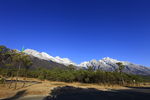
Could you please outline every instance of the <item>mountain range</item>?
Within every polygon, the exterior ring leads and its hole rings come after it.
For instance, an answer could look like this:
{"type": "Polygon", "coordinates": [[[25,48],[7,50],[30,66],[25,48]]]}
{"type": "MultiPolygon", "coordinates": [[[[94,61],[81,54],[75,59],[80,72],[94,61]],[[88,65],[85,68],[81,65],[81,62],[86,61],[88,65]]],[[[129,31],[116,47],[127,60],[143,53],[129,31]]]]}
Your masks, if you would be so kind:
{"type": "Polygon", "coordinates": [[[38,66],[48,68],[52,68],[57,66],[58,67],[65,68],[65,66],[72,65],[76,66],[76,68],[82,68],[86,69],[90,66],[94,68],[95,70],[99,69],[100,70],[111,71],[115,71],[118,67],[116,63],[119,62],[123,63],[123,64],[125,67],[123,71],[130,74],[146,75],[150,75],[150,67],[146,67],[141,65],[135,64],[125,61],[121,61],[107,57],[104,58],[100,60],[96,60],[94,59],[90,61],[82,62],[81,64],[77,64],[70,60],[71,59],[66,58],[62,58],[58,56],[54,57],[44,52],[39,52],[35,50],[31,49],[27,49],[23,52],[29,55],[30,55],[33,60],[33,67],[37,67],[38,66]]]}
{"type": "Polygon", "coordinates": [[[23,51],[25,52],[23,53],[29,54],[27,55],[31,55],[40,59],[47,60],[48,61],[52,61],[58,63],[63,64],[67,66],[72,64],[73,65],[77,65],[69,59],[67,58],[62,58],[58,56],[54,57],[44,52],[39,52],[35,50],[31,49],[27,49],[23,51]]]}

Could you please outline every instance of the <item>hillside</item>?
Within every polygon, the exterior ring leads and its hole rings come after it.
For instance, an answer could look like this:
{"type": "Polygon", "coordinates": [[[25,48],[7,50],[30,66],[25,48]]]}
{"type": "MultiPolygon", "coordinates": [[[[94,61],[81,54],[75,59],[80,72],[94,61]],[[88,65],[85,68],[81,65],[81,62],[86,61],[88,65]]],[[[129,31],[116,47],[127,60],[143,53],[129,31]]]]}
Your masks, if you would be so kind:
{"type": "MultiPolygon", "coordinates": [[[[72,65],[76,66],[77,69],[81,68],[86,69],[89,67],[87,66],[94,67],[92,68],[96,70],[100,69],[98,70],[110,71],[114,71],[119,67],[115,64],[118,62],[120,62],[124,64],[125,66],[124,70],[123,71],[123,72],[131,74],[144,75],[150,75],[150,68],[148,67],[143,66],[141,65],[135,64],[125,61],[121,61],[107,57],[104,58],[100,60],[93,60],[85,62],[80,63],[82,64],[77,64],[70,60],[71,59],[66,58],[54,57],[44,52],[39,52],[35,50],[30,49],[26,49],[24,52],[29,55],[35,57],[40,60],[48,61],[49,62],[54,62],[62,65],[69,66],[67,65],[72,65]]],[[[44,66],[45,68],[49,68],[46,66],[46,67],[44,66]]]]}
{"type": "Polygon", "coordinates": [[[135,64],[125,61],[121,61],[107,57],[105,58],[104,58],[100,60],[93,60],[81,63],[80,66],[87,68],[88,66],[92,66],[96,71],[98,69],[108,71],[115,71],[118,67],[118,65],[116,63],[120,62],[124,64],[123,65],[126,67],[123,69],[123,72],[131,74],[144,75],[150,75],[150,67],[146,67],[141,65],[135,64]]]}
{"type": "MultiPolygon", "coordinates": [[[[40,59],[37,57],[32,55],[26,54],[24,55],[29,55],[30,58],[32,62],[32,65],[28,67],[31,69],[39,68],[39,67],[51,69],[52,68],[57,68],[55,67],[60,68],[65,68],[66,66],[66,65],[49,60],[41,59],[40,59]]],[[[1,48],[0,53],[0,62],[1,60],[0,67],[1,67],[5,68],[7,64],[11,64],[13,67],[13,61],[11,55],[13,55],[22,52],[18,50],[13,50],[8,48],[4,46],[0,46],[0,50],[1,48]],[[4,53],[7,53],[8,51],[9,53],[4,56],[4,53]]]]}

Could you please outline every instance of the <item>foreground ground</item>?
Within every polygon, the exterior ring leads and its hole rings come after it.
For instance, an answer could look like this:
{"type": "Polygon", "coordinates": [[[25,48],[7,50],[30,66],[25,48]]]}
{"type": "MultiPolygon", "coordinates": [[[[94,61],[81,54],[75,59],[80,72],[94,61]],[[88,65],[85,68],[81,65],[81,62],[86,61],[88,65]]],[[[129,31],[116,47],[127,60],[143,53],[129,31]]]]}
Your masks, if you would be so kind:
{"type": "Polygon", "coordinates": [[[123,87],[115,85],[116,86],[106,85],[108,86],[92,84],[73,83],[58,82],[46,81],[42,81],[35,79],[28,79],[29,83],[28,81],[23,89],[22,87],[23,83],[21,82],[18,83],[17,89],[14,89],[14,82],[11,87],[12,88],[8,88],[9,84],[6,84],[5,86],[1,84],[0,87],[0,98],[3,98],[1,100],[122,100],[150,100],[150,86],[148,85],[147,85],[143,87],[123,87]]]}

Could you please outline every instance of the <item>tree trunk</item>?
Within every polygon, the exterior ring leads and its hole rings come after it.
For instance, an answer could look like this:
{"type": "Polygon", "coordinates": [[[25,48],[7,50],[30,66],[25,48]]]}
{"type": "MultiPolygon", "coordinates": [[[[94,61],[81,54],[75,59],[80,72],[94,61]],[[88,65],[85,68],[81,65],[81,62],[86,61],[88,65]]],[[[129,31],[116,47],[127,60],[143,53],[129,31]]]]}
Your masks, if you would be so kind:
{"type": "Polygon", "coordinates": [[[4,79],[3,83],[5,88],[6,85],[6,79],[4,77],[4,79]]]}
{"type": "Polygon", "coordinates": [[[20,70],[21,64],[20,62],[18,69],[16,79],[15,86],[15,90],[17,88],[18,78],[20,70]]]}
{"type": "Polygon", "coordinates": [[[22,88],[25,87],[26,82],[27,72],[25,72],[25,77],[24,82],[22,88]]]}
{"type": "Polygon", "coordinates": [[[8,72],[8,68],[9,69],[7,66],[6,73],[4,76],[4,82],[3,83],[5,87],[6,85],[6,80],[8,72]]]}
{"type": "Polygon", "coordinates": [[[13,82],[13,73],[12,73],[11,77],[11,81],[9,87],[10,89],[13,82]]]}
{"type": "Polygon", "coordinates": [[[121,76],[122,85],[124,86],[125,84],[123,77],[122,72],[120,72],[121,76]]]}

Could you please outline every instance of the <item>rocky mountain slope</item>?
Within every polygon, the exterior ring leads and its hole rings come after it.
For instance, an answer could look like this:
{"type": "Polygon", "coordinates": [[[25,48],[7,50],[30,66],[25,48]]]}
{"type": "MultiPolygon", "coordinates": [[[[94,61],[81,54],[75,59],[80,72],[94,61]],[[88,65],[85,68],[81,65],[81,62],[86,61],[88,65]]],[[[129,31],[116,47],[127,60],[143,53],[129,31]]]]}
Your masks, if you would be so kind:
{"type": "Polygon", "coordinates": [[[118,61],[118,60],[107,57],[105,58],[104,58],[100,60],[93,60],[81,63],[82,64],[78,65],[86,68],[89,66],[90,66],[94,67],[95,71],[97,69],[99,69],[107,71],[115,71],[118,67],[116,63],[118,62],[122,62],[125,67],[123,71],[127,73],[137,74],[142,75],[150,75],[150,68],[148,67],[144,67],[146,66],[139,65],[124,61],[118,61]]]}
{"type": "Polygon", "coordinates": [[[77,65],[69,59],[67,58],[61,58],[58,56],[54,57],[44,52],[39,52],[35,50],[31,49],[27,49],[23,51],[25,52],[23,53],[29,54],[27,55],[31,55],[38,58],[42,60],[51,61],[61,64],[66,65],[67,66],[72,64],[73,65],[77,65]]]}
{"type": "Polygon", "coordinates": [[[44,63],[46,62],[50,63],[51,61],[51,64],[46,64],[47,66],[44,66],[47,68],[48,66],[53,67],[54,67],[55,64],[55,67],[57,63],[57,66],[61,65],[65,66],[72,65],[77,66],[77,68],[85,68],[85,70],[88,66],[92,66],[96,71],[98,69],[108,71],[114,71],[119,67],[115,64],[118,62],[122,62],[125,66],[124,70],[123,71],[127,73],[137,74],[142,75],[150,75],[150,68],[148,67],[144,67],[146,66],[139,65],[124,61],[121,61],[107,57],[104,58],[100,60],[96,60],[94,59],[90,61],[84,62],[80,63],[82,64],[77,64],[71,61],[70,59],[66,58],[61,58],[57,56],[57,57],[50,56],[50,55],[44,52],[39,52],[35,50],[29,49],[27,49],[23,52],[25,53],[32,56],[36,58],[36,60],[38,60],[35,65],[37,65],[40,61],[41,63],[38,65],[42,65],[42,62],[44,63]],[[54,65],[52,64],[55,63],[54,65]]]}

